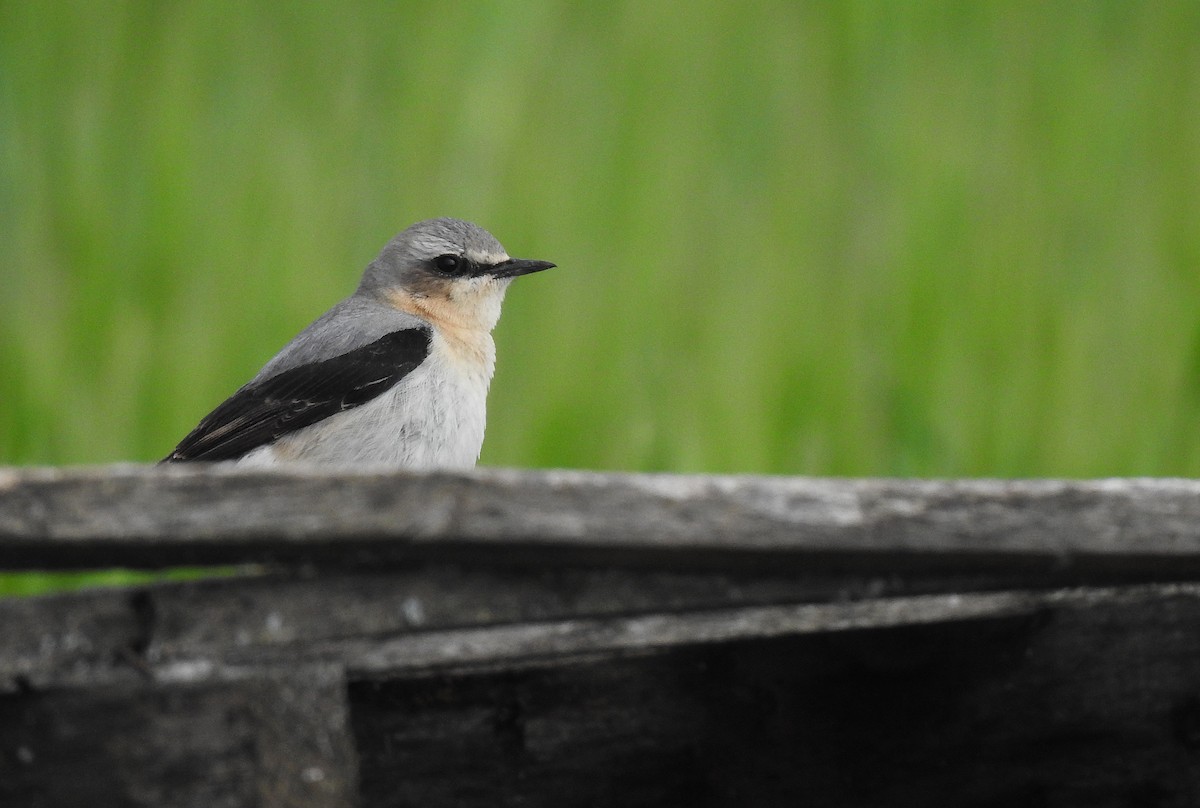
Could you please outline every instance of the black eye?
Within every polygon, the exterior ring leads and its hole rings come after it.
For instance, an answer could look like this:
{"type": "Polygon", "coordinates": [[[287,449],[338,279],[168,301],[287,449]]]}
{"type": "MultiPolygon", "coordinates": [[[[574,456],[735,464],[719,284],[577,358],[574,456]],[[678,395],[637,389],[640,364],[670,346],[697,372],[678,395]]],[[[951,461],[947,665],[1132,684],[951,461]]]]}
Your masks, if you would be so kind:
{"type": "Polygon", "coordinates": [[[461,256],[450,254],[445,254],[438,257],[434,260],[435,265],[439,271],[448,274],[454,274],[460,272],[467,264],[461,256]]]}

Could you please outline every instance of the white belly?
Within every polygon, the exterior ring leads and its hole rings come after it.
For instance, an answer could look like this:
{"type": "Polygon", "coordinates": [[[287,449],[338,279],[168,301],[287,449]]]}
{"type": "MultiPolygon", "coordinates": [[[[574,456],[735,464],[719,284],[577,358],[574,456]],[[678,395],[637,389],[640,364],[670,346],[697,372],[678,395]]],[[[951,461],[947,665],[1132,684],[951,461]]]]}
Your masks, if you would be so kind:
{"type": "Polygon", "coordinates": [[[435,348],[425,362],[388,391],[365,404],[339,413],[241,457],[239,464],[261,467],[296,461],[326,465],[352,466],[380,464],[411,469],[470,468],[477,462],[483,442],[486,422],[486,398],[491,375],[491,363],[478,367],[465,367],[460,363],[448,360],[445,353],[435,348]]]}

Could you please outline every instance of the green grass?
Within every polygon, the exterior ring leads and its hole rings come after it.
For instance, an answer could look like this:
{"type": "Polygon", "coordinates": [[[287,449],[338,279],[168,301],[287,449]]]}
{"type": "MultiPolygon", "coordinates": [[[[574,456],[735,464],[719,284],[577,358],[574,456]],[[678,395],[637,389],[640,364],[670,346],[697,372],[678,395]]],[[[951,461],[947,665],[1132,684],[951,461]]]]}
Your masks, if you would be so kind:
{"type": "Polygon", "coordinates": [[[1200,3],[1048,3],[571,3],[3,3],[0,16],[0,464],[69,464],[156,459],[298,330],[355,285],[360,270],[394,232],[434,214],[469,217],[494,231],[514,255],[554,259],[562,268],[514,284],[497,335],[499,357],[483,463],[497,465],[834,475],[1197,475],[1200,460],[1200,3]]]}
{"type": "Polygon", "coordinates": [[[251,567],[227,567],[194,567],[173,569],[161,572],[136,572],[125,569],[93,570],[84,572],[26,573],[0,574],[0,597],[37,595],[52,591],[66,591],[84,588],[108,586],[127,586],[164,581],[184,581],[221,576],[246,575],[253,574],[256,570],[251,567]]]}

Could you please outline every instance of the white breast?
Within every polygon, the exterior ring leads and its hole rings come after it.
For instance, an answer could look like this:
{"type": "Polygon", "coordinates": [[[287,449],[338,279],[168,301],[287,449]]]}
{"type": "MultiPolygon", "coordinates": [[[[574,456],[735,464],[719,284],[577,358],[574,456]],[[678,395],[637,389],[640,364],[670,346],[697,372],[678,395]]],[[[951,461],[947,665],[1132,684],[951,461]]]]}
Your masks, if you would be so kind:
{"type": "Polygon", "coordinates": [[[383,464],[411,469],[470,468],[477,462],[483,442],[486,422],[486,398],[494,367],[494,344],[489,334],[474,334],[470,351],[464,351],[462,344],[435,331],[426,360],[390,390],[363,405],[335,415],[247,455],[238,462],[247,466],[268,466],[295,461],[340,465],[383,464]]]}

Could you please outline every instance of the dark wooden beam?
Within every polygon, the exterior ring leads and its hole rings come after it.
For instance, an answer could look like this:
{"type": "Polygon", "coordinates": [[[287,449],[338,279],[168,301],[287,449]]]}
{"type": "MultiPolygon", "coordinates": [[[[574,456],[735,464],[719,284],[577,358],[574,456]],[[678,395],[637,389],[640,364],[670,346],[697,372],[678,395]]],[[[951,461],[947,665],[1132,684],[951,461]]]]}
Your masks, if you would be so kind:
{"type": "Polygon", "coordinates": [[[44,808],[84,805],[100,808],[157,805],[209,808],[213,806],[262,806],[266,808],[352,808],[358,805],[358,761],[350,730],[342,672],[308,667],[253,681],[186,686],[139,681],[72,689],[0,694],[0,804],[10,808],[44,808]]]}
{"type": "Polygon", "coordinates": [[[504,624],[359,637],[271,644],[236,634],[197,642],[190,662],[184,648],[113,674],[62,678],[48,688],[34,681],[0,697],[0,805],[130,804],[303,806],[492,805],[566,806],[603,804],[736,806],[1015,805],[1111,806],[1196,804],[1200,791],[1195,760],[1200,748],[1200,588],[1189,584],[1107,590],[938,596],[504,624]]]}
{"type": "Polygon", "coordinates": [[[0,692],[149,682],[191,685],[285,675],[297,667],[333,668],[354,676],[389,676],[404,672],[443,672],[482,668],[512,669],[577,657],[617,657],[659,652],[673,647],[755,640],[793,634],[822,634],[1033,615],[1043,610],[1124,604],[1132,611],[1161,598],[1200,600],[1200,584],[1141,585],[1133,587],[883,596],[871,591],[812,602],[802,582],[790,587],[783,578],[758,582],[699,576],[633,576],[560,570],[536,577],[429,568],[384,574],[300,579],[236,579],[74,593],[42,598],[0,600],[0,692]]]}
{"type": "Polygon", "coordinates": [[[352,680],[349,709],[362,765],[362,806],[453,804],[459,806],[523,805],[531,808],[596,805],[855,808],[898,806],[1117,808],[1200,805],[1200,634],[1200,601],[1192,594],[1134,601],[1084,598],[1024,616],[819,634],[798,634],[665,649],[656,654],[581,660],[565,666],[484,672],[450,678],[418,676],[352,680]]]}

